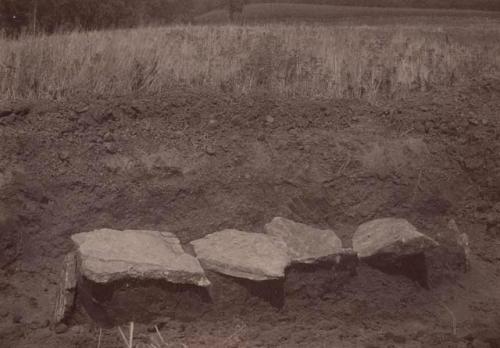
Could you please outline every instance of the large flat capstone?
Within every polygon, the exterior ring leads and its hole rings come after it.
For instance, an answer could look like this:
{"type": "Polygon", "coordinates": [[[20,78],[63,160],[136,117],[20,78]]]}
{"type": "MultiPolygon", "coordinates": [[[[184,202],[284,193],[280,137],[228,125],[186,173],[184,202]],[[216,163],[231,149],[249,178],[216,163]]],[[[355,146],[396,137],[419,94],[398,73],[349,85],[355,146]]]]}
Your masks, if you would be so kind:
{"type": "Polygon", "coordinates": [[[358,253],[360,258],[367,258],[379,255],[385,255],[389,254],[397,256],[405,256],[418,254],[423,252],[428,249],[438,245],[436,241],[418,231],[414,226],[410,224],[407,220],[398,218],[383,218],[367,222],[359,226],[353,237],[353,250],[358,253]]]}
{"type": "Polygon", "coordinates": [[[173,283],[190,284],[201,286],[206,286],[210,284],[198,260],[184,251],[177,237],[171,233],[141,230],[126,230],[122,231],[109,229],[102,229],[89,232],[76,234],[71,237],[77,246],[80,259],[80,272],[88,279],[97,283],[106,283],[124,278],[165,280],[173,283]]]}
{"type": "Polygon", "coordinates": [[[339,254],[342,250],[342,243],[339,237],[332,230],[315,228],[310,226],[280,217],[275,217],[270,223],[266,224],[264,228],[267,234],[282,239],[285,243],[288,249],[293,262],[310,264],[327,257],[339,254]]]}
{"type": "Polygon", "coordinates": [[[207,269],[230,276],[258,281],[277,279],[284,277],[285,268],[289,265],[291,261],[286,244],[281,240],[277,238],[263,234],[245,232],[232,229],[225,230],[213,233],[201,239],[191,242],[194,248],[196,254],[202,265],[207,269]]]}

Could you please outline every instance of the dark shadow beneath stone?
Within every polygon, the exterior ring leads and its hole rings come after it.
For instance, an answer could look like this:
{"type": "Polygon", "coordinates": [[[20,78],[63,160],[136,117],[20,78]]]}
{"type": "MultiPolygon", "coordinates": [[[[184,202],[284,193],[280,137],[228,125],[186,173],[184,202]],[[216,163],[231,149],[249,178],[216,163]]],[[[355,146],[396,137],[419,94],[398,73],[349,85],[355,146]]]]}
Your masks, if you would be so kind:
{"type": "Polygon", "coordinates": [[[358,259],[356,253],[350,253],[321,259],[312,264],[297,263],[293,264],[287,268],[285,284],[285,290],[286,296],[298,296],[304,298],[321,298],[329,294],[337,292],[350,278],[356,275],[356,270],[358,263],[358,259]]]}
{"type": "Polygon", "coordinates": [[[428,271],[425,253],[419,253],[410,255],[402,256],[391,254],[383,254],[371,257],[364,260],[369,265],[386,273],[396,275],[402,275],[416,282],[423,287],[429,289],[428,271]]]}
{"type": "Polygon", "coordinates": [[[258,304],[267,304],[277,308],[283,308],[285,299],[284,294],[284,280],[282,279],[260,281],[256,281],[224,275],[208,271],[207,275],[212,284],[209,291],[214,305],[214,310],[228,310],[232,307],[247,306],[251,303],[258,304]]]}
{"type": "Polygon", "coordinates": [[[431,250],[426,252],[426,260],[427,266],[429,287],[436,287],[446,282],[455,283],[462,275],[468,271],[468,266],[465,252],[463,248],[455,243],[439,240],[440,246],[431,250]]]}
{"type": "Polygon", "coordinates": [[[83,277],[78,281],[77,298],[78,306],[95,322],[103,328],[112,327],[130,322],[148,323],[162,316],[168,316],[174,319],[178,316],[182,316],[182,321],[195,321],[206,306],[210,305],[210,300],[208,290],[194,285],[176,284],[160,280],[121,280],[106,284],[98,284],[83,277]]]}
{"type": "Polygon", "coordinates": [[[279,308],[283,308],[285,299],[284,294],[284,284],[283,280],[279,280],[255,281],[248,280],[235,278],[234,281],[243,287],[248,291],[250,295],[261,299],[270,304],[274,307],[279,308]]]}
{"type": "Polygon", "coordinates": [[[19,243],[21,239],[19,235],[20,223],[21,222],[4,203],[0,202],[0,270],[15,262],[18,256],[20,247],[19,243]]]}

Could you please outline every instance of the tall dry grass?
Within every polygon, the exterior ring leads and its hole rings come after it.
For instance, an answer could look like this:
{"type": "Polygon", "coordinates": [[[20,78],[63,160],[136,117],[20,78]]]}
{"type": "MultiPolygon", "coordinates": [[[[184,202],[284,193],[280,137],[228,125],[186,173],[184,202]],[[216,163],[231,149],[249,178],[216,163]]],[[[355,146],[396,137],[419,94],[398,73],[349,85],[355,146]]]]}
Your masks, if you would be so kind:
{"type": "Polygon", "coordinates": [[[160,92],[179,85],[203,87],[235,93],[249,93],[259,89],[290,96],[297,95],[326,98],[337,97],[361,98],[374,101],[379,97],[394,97],[408,92],[446,87],[486,74],[497,73],[500,69],[500,25],[440,28],[433,26],[388,26],[366,27],[311,25],[274,25],[179,26],[93,32],[81,32],[35,37],[26,36],[18,40],[0,39],[0,98],[62,98],[79,93],[89,93],[101,95],[127,94],[135,91],[160,92]]]}

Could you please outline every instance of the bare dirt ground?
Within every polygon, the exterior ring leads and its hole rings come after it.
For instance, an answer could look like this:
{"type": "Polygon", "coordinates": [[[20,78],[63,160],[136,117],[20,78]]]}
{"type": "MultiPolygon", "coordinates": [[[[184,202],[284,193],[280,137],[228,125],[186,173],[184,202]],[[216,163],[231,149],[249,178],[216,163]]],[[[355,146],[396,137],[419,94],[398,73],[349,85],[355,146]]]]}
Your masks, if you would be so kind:
{"type": "MultiPolygon", "coordinates": [[[[226,227],[259,232],[274,216],[284,216],[301,222],[335,229],[347,247],[355,227],[372,218],[391,216],[405,217],[427,235],[436,237],[443,233],[451,217],[470,238],[473,255],[471,271],[466,274],[439,266],[429,290],[402,276],[386,274],[362,264],[357,275],[329,292],[289,294],[282,310],[254,304],[249,297],[247,305],[215,314],[201,311],[196,316],[168,313],[152,322],[138,323],[137,343],[151,334],[156,323],[165,339],[173,344],[183,343],[190,347],[462,347],[499,347],[500,335],[500,79],[476,81],[470,86],[422,94],[377,106],[349,100],[313,101],[299,98],[286,100],[264,94],[236,97],[197,90],[174,90],[162,95],[137,95],[103,99],[80,97],[67,102],[10,102],[0,106],[0,297],[0,347],[97,347],[98,327],[81,321],[56,333],[50,325],[61,260],[72,247],[69,235],[102,227],[169,230],[185,243],[226,227]]],[[[118,347],[121,343],[117,330],[103,330],[102,347],[118,347]]]]}

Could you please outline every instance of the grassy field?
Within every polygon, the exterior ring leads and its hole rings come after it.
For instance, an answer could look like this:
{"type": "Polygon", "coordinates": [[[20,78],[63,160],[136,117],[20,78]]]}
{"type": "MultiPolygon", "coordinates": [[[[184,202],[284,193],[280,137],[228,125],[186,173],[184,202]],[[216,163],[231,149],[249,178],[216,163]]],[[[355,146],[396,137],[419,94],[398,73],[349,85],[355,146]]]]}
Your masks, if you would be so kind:
{"type": "MultiPolygon", "coordinates": [[[[245,6],[242,19],[246,22],[267,22],[271,21],[290,22],[328,22],[356,24],[360,23],[372,25],[377,24],[420,24],[440,24],[453,22],[458,25],[477,22],[477,20],[500,20],[500,12],[493,12],[470,10],[434,9],[391,8],[346,6],[318,5],[305,4],[263,3],[259,4],[250,4],[245,6]]],[[[196,22],[202,24],[228,22],[228,12],[224,9],[217,9],[196,17],[196,22]]]]}
{"type": "Polygon", "coordinates": [[[488,24],[469,26],[438,26],[426,25],[412,26],[390,25],[385,26],[299,25],[270,24],[266,25],[224,25],[155,27],[124,30],[61,34],[49,36],[25,37],[15,40],[0,39],[0,98],[64,98],[73,94],[122,95],[137,91],[156,93],[177,86],[205,87],[231,93],[251,93],[260,89],[287,96],[295,95],[324,98],[340,97],[357,98],[374,101],[381,97],[391,98],[417,91],[443,88],[485,75],[495,74],[500,71],[500,24],[488,24]]]}

